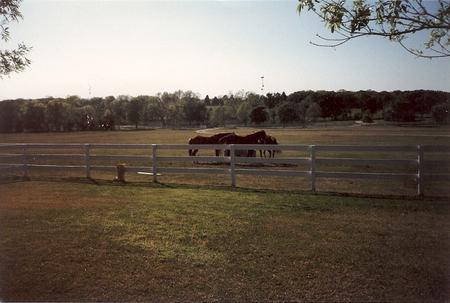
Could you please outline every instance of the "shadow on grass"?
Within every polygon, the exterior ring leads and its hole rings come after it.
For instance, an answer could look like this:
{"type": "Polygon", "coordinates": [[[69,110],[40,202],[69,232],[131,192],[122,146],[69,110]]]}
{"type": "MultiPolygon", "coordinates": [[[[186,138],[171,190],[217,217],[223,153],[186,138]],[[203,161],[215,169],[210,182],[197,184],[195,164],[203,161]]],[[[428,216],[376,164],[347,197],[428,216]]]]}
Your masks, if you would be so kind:
{"type": "Polygon", "coordinates": [[[110,187],[128,187],[151,188],[185,189],[210,190],[221,192],[227,191],[247,193],[249,192],[256,193],[261,193],[297,195],[304,195],[309,196],[311,195],[327,197],[343,197],[363,199],[401,200],[410,201],[439,202],[448,203],[448,197],[436,196],[424,196],[416,195],[412,196],[402,195],[390,195],[376,194],[352,193],[328,191],[297,190],[275,189],[268,189],[214,185],[197,185],[185,183],[170,183],[146,181],[124,181],[97,179],[78,177],[67,177],[63,178],[48,176],[33,177],[32,179],[27,181],[19,176],[6,176],[4,175],[0,177],[0,184],[9,184],[13,183],[34,181],[41,182],[66,183],[74,183],[110,187]]]}

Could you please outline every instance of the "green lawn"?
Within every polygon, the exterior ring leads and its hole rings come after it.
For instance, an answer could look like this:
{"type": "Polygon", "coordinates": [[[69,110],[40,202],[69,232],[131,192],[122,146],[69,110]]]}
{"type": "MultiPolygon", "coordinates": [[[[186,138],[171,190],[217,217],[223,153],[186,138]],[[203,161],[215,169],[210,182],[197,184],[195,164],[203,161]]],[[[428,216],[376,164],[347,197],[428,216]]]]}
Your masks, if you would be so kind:
{"type": "MultiPolygon", "coordinates": [[[[449,302],[449,229],[448,182],[435,182],[426,185],[426,197],[416,197],[417,186],[414,181],[403,182],[335,179],[317,181],[317,192],[310,192],[310,181],[301,179],[245,176],[237,176],[237,188],[230,187],[229,175],[208,175],[164,174],[153,184],[149,176],[126,173],[126,183],[114,182],[115,173],[95,172],[90,180],[84,178],[84,173],[30,171],[31,181],[23,182],[19,173],[0,176],[0,301],[124,301],[169,302],[180,301],[231,302],[254,301],[449,302]]],[[[449,145],[448,127],[416,128],[387,126],[355,127],[344,126],[312,129],[268,129],[268,133],[276,136],[280,144],[319,145],[449,145]]],[[[88,132],[57,134],[0,134],[0,143],[113,143],[186,144],[188,138],[198,134],[194,130],[150,130],[144,131],[88,132]]],[[[237,134],[246,134],[254,129],[235,129],[237,134]]],[[[378,152],[374,158],[383,158],[388,156],[378,152]]],[[[342,157],[347,156],[336,153],[329,156],[342,157]]]]}
{"type": "Polygon", "coordinates": [[[92,181],[81,178],[43,179],[26,183],[12,180],[0,182],[0,298],[4,301],[155,301],[159,302],[188,301],[230,302],[255,301],[372,301],[428,302],[448,300],[449,266],[449,207],[446,199],[402,198],[382,199],[378,196],[319,194],[305,192],[249,189],[209,186],[158,184],[137,181],[124,184],[111,181],[92,181]]]}
{"type": "MultiPolygon", "coordinates": [[[[328,127],[299,129],[295,128],[280,128],[266,129],[267,133],[275,136],[280,144],[317,145],[444,145],[450,145],[448,127],[426,127],[370,126],[338,126],[328,127]]],[[[188,139],[199,134],[195,129],[157,129],[142,131],[114,131],[94,132],[11,134],[0,134],[0,143],[111,143],[134,144],[187,144],[188,139]]],[[[317,182],[317,192],[328,192],[409,196],[417,195],[417,181],[336,179],[329,179],[319,178],[317,182]]],[[[311,190],[311,182],[305,178],[293,178],[246,176],[239,175],[236,179],[237,186],[247,188],[260,189],[311,190]]],[[[229,186],[231,182],[230,177],[225,175],[207,175],[165,174],[158,179],[165,183],[199,185],[214,185],[229,186]]],[[[383,159],[406,159],[413,160],[417,159],[417,153],[394,154],[383,152],[358,153],[342,152],[321,152],[316,157],[356,158],[383,159]]],[[[318,171],[331,170],[332,171],[369,172],[417,173],[414,169],[398,167],[359,166],[323,167],[317,166],[318,171]]],[[[425,187],[425,195],[432,196],[449,197],[449,183],[444,181],[439,182],[426,182],[425,187]]],[[[29,171],[32,179],[43,175],[60,177],[69,176],[82,177],[84,173],[75,174],[63,172],[42,172],[29,171]]],[[[93,154],[143,154],[142,150],[130,151],[100,150],[91,150],[93,154]]],[[[241,135],[250,133],[256,128],[239,128],[231,130],[217,129],[209,131],[206,135],[223,131],[233,131],[241,135]]],[[[145,177],[130,173],[126,173],[126,180],[130,182],[141,181],[152,181],[150,176],[145,177]]],[[[92,172],[93,179],[111,180],[115,178],[115,173],[106,173],[92,172]]],[[[447,154],[426,154],[427,159],[449,160],[447,154]]],[[[196,167],[205,167],[207,166],[186,162],[166,163],[162,165],[180,165],[196,167]]],[[[436,173],[448,173],[449,166],[431,168],[436,173]]],[[[292,156],[290,150],[277,155],[278,158],[292,156]]],[[[199,155],[214,155],[214,151],[205,151],[200,150],[199,155]]],[[[151,166],[151,163],[127,163],[127,165],[151,166]]],[[[187,156],[188,152],[183,150],[177,150],[175,154],[187,156]]],[[[92,165],[109,165],[113,166],[118,163],[92,163],[92,165]]],[[[300,170],[309,170],[310,166],[294,168],[300,170]]],[[[308,157],[308,152],[295,156],[308,157]]],[[[75,152],[69,151],[57,150],[61,153],[75,152]]],[[[278,167],[275,169],[293,169],[291,168],[278,167]]],[[[80,150],[76,153],[84,154],[84,150],[80,150]]],[[[70,163],[74,165],[81,165],[84,163],[70,163]]]]}

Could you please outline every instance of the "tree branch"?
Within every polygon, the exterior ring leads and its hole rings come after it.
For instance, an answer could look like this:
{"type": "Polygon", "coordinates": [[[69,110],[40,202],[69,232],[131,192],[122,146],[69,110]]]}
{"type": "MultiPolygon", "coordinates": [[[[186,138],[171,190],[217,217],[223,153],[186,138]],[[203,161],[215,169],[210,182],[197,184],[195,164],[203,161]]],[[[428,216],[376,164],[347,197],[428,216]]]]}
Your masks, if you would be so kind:
{"type": "Polygon", "coordinates": [[[369,4],[369,0],[360,0],[354,1],[352,6],[346,7],[344,1],[329,0],[325,1],[315,0],[301,0],[296,10],[300,13],[305,8],[315,13],[333,33],[340,34],[344,38],[331,39],[316,35],[321,39],[332,44],[311,43],[316,46],[327,47],[336,47],[356,38],[367,36],[375,36],[386,37],[401,44],[409,52],[423,58],[437,58],[450,56],[450,52],[447,46],[450,45],[450,37],[444,43],[440,40],[449,37],[450,23],[450,4],[442,0],[438,0],[439,8],[434,12],[430,12],[420,0],[400,1],[384,1],[380,0],[375,4],[369,4]],[[430,31],[430,40],[420,46],[426,51],[435,54],[426,54],[422,51],[407,48],[402,42],[405,38],[421,31],[430,31]],[[320,10],[315,8],[321,3],[320,10]],[[373,27],[373,24],[377,25],[378,29],[373,27]]]}

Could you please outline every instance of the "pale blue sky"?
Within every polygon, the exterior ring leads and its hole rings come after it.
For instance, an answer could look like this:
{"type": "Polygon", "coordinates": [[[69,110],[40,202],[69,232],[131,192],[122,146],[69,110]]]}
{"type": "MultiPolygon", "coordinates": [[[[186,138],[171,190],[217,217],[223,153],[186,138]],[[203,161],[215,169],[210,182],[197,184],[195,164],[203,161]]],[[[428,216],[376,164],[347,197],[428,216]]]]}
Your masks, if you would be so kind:
{"type": "MultiPolygon", "coordinates": [[[[125,95],[154,95],[163,91],[192,90],[203,98],[207,95],[214,97],[242,90],[261,93],[262,76],[264,76],[264,93],[284,91],[288,94],[301,90],[371,90],[382,91],[426,89],[450,91],[450,59],[419,59],[407,53],[400,45],[381,38],[367,38],[355,40],[337,48],[321,48],[311,45],[310,41],[320,42],[315,33],[332,37],[313,14],[305,11],[300,17],[296,11],[298,1],[149,1],[108,1],[75,0],[69,1],[24,0],[21,7],[24,19],[17,24],[10,24],[11,40],[7,43],[0,41],[0,49],[14,48],[21,41],[34,48],[29,56],[33,63],[26,71],[0,80],[0,100],[18,98],[65,97],[69,95],[78,95],[83,98],[125,95]]],[[[420,43],[418,34],[410,43],[420,43]]]]}

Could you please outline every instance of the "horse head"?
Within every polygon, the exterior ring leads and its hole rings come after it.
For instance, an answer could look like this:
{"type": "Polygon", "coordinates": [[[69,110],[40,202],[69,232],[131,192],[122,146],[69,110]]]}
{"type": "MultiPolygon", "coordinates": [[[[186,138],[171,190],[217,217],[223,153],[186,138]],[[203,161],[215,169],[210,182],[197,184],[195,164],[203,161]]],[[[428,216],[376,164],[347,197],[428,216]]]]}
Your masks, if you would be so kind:
{"type": "Polygon", "coordinates": [[[254,143],[259,143],[260,141],[265,142],[265,141],[267,138],[266,132],[263,130],[258,130],[260,131],[255,131],[251,134],[247,136],[246,137],[250,140],[254,141],[254,143]]]}

